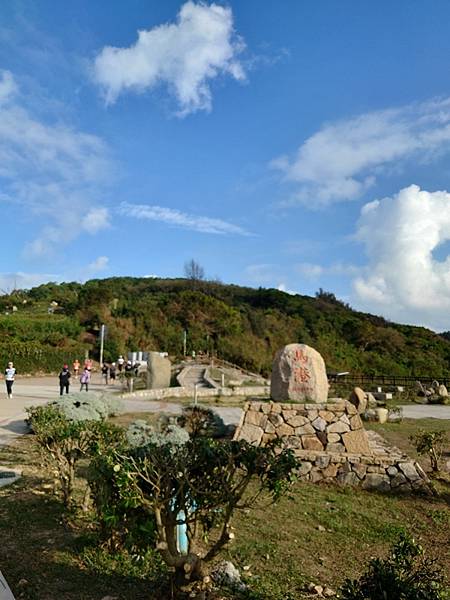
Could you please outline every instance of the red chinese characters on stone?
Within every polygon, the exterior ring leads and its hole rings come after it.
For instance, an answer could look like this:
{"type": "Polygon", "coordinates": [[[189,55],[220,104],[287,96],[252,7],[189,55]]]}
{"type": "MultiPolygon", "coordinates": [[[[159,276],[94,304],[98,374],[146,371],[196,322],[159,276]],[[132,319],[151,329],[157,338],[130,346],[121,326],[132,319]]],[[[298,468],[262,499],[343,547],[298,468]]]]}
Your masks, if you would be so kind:
{"type": "Polygon", "coordinates": [[[311,375],[308,363],[308,357],[302,349],[297,349],[293,355],[292,360],[293,364],[292,366],[292,370],[294,382],[293,389],[297,391],[306,391],[312,388],[308,384],[310,383],[311,375]]]}

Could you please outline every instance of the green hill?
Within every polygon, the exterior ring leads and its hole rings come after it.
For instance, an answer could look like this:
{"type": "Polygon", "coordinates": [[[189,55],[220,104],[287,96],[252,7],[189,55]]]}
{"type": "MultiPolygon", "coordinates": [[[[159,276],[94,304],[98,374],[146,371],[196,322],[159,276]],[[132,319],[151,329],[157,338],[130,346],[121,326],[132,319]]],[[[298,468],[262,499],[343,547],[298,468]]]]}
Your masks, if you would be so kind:
{"type": "Polygon", "coordinates": [[[86,349],[98,357],[100,324],[105,323],[108,331],[105,347],[105,360],[112,360],[129,350],[144,349],[166,351],[173,356],[181,356],[183,349],[183,332],[187,331],[187,351],[210,352],[248,369],[268,374],[275,351],[284,344],[299,341],[312,345],[323,355],[329,370],[368,374],[447,376],[450,362],[450,340],[424,328],[391,323],[380,317],[358,312],[336,299],[333,294],[321,291],[314,297],[292,295],[273,289],[255,289],[204,281],[119,277],[82,283],[48,284],[0,297],[0,361],[14,360],[21,371],[52,370],[59,368],[62,361],[71,361],[77,356],[81,359],[86,349]]]}

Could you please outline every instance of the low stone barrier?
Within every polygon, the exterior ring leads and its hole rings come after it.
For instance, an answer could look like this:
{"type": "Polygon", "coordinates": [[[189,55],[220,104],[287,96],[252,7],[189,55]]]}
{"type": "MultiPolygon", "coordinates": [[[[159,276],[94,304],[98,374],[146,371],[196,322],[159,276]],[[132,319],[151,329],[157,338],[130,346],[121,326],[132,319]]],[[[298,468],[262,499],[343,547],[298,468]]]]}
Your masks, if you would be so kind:
{"type": "Polygon", "coordinates": [[[336,399],[324,404],[288,404],[269,402],[255,402],[247,403],[239,425],[235,433],[234,439],[244,439],[256,445],[263,445],[275,438],[281,438],[284,447],[291,448],[302,463],[298,474],[301,480],[316,482],[322,481],[335,482],[345,485],[358,485],[365,489],[373,489],[384,492],[394,491],[399,492],[428,491],[429,483],[426,475],[418,464],[395,448],[390,448],[378,434],[366,431],[354,406],[347,401],[336,399]]]}
{"type": "MultiPolygon", "coordinates": [[[[225,388],[227,387],[211,388],[197,388],[197,398],[232,397],[267,397],[270,392],[269,386],[245,386],[247,387],[225,388]]],[[[141,390],[134,392],[121,394],[120,397],[124,399],[131,398],[139,398],[151,400],[162,400],[166,398],[193,398],[194,394],[193,388],[185,387],[171,387],[173,388],[151,389],[141,390]]]]}

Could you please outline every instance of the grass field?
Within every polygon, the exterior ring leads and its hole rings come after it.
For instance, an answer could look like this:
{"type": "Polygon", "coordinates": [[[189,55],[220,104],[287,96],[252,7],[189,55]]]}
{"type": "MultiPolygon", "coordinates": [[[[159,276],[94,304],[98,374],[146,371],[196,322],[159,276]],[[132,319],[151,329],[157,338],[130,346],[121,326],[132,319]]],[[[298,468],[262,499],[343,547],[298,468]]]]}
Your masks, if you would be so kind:
{"type": "MultiPolygon", "coordinates": [[[[369,557],[383,554],[401,530],[407,530],[420,540],[431,555],[435,556],[450,576],[450,484],[441,480],[435,484],[441,495],[433,497],[397,497],[326,485],[296,484],[289,497],[285,497],[275,506],[262,506],[239,514],[233,523],[237,539],[227,552],[228,558],[236,564],[258,594],[252,597],[277,600],[294,600],[308,597],[304,590],[310,581],[336,589],[346,576],[354,577],[361,573],[369,557]]],[[[24,476],[17,483],[0,489],[0,567],[16,597],[31,600],[101,600],[107,595],[122,600],[162,600],[170,597],[158,560],[154,556],[137,558],[120,552],[113,558],[97,544],[91,521],[83,515],[65,518],[61,505],[52,493],[52,476],[42,466],[41,458],[31,435],[20,439],[14,447],[0,448],[0,466],[21,466],[24,476]]],[[[370,424],[397,446],[414,455],[408,437],[420,428],[450,429],[450,421],[426,420],[383,425],[370,424]]],[[[124,424],[133,419],[132,414],[119,419],[124,424]]],[[[83,492],[84,481],[79,480],[79,495],[83,492]]]]}

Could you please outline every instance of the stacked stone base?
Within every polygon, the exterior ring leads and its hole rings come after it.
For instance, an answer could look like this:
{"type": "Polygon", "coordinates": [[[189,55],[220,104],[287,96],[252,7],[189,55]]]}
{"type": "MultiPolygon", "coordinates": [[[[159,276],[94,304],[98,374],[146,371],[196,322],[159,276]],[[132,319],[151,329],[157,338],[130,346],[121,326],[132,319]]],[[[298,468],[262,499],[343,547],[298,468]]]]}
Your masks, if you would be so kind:
{"type": "Polygon", "coordinates": [[[263,445],[275,438],[281,438],[283,447],[292,449],[301,463],[298,475],[300,479],[313,482],[332,482],[344,485],[360,486],[364,489],[386,492],[410,493],[429,490],[428,479],[420,466],[396,448],[389,448],[379,434],[366,431],[354,406],[346,401],[337,399],[325,404],[294,404],[267,402],[253,402],[247,404],[234,438],[243,439],[256,445],[263,445]]]}

